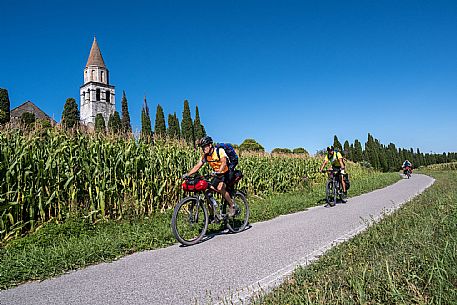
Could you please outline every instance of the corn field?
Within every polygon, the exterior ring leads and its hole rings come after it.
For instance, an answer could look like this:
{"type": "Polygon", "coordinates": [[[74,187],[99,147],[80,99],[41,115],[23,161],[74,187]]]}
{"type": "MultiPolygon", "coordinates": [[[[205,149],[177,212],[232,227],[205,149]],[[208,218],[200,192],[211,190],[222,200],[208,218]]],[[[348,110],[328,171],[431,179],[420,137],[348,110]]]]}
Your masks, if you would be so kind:
{"type": "MultiPolygon", "coordinates": [[[[179,143],[166,141],[156,142],[152,145],[133,139],[83,134],[70,135],[57,129],[48,129],[24,134],[19,130],[3,130],[0,134],[0,239],[32,230],[37,226],[50,220],[62,221],[73,215],[82,215],[94,222],[104,219],[119,219],[126,216],[147,216],[172,208],[183,195],[180,177],[194,165],[200,157],[200,152],[179,143]]],[[[325,178],[322,174],[317,173],[321,160],[314,158],[292,158],[284,156],[274,157],[258,155],[243,155],[238,166],[246,176],[240,181],[239,187],[247,190],[250,194],[263,195],[297,189],[306,184],[323,182],[325,178]]]]}
{"type": "Polygon", "coordinates": [[[427,169],[434,170],[457,170],[457,162],[449,162],[451,163],[447,163],[435,164],[424,167],[427,169]]]}

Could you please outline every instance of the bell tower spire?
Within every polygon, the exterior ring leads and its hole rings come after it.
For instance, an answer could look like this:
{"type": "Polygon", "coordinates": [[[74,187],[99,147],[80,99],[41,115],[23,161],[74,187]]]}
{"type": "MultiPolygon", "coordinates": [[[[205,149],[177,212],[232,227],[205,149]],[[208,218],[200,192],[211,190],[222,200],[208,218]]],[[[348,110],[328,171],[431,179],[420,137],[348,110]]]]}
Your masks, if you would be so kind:
{"type": "Polygon", "coordinates": [[[81,106],[80,104],[81,122],[84,124],[93,127],[95,123],[95,117],[99,112],[103,115],[105,122],[108,122],[110,115],[115,112],[115,87],[109,84],[109,71],[106,66],[101,53],[96,37],[94,35],[94,38],[87,62],[84,71],[84,83],[80,88],[80,92],[81,106]]]}

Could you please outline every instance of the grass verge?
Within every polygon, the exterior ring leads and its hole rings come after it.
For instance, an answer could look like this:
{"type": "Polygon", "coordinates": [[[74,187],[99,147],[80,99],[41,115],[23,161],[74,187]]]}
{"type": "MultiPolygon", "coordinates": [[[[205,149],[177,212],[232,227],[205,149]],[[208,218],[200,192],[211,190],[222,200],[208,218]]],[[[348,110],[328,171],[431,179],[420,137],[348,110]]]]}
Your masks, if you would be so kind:
{"type": "Polygon", "coordinates": [[[435,184],[421,195],[363,233],[329,251],[317,262],[305,268],[299,268],[289,280],[269,294],[257,300],[256,304],[457,304],[457,188],[455,182],[457,178],[457,171],[431,171],[425,172],[436,179],[435,184]]]}
{"type": "MultiPolygon", "coordinates": [[[[116,221],[110,221],[94,225],[82,219],[74,219],[62,224],[49,223],[33,234],[0,245],[0,289],[5,289],[26,281],[45,279],[65,272],[101,262],[108,262],[137,251],[154,249],[168,246],[176,243],[170,228],[171,210],[166,213],[157,215],[149,219],[140,219],[116,221]]],[[[324,185],[319,185],[304,191],[277,195],[262,199],[250,199],[251,223],[271,219],[280,215],[301,211],[312,206],[323,204],[324,192],[324,185]]],[[[399,180],[399,175],[395,173],[383,174],[374,172],[372,175],[352,181],[350,195],[354,196],[387,186],[399,180]]]]}

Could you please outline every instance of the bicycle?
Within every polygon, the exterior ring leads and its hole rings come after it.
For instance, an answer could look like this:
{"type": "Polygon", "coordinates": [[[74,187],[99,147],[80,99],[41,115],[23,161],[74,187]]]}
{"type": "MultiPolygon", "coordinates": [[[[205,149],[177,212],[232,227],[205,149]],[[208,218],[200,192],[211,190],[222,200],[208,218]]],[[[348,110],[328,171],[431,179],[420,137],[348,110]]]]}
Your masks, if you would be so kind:
{"type": "Polygon", "coordinates": [[[184,178],[182,186],[183,190],[187,192],[192,192],[193,194],[184,198],[175,206],[172,218],[171,225],[173,234],[178,241],[182,244],[188,246],[196,244],[205,236],[210,221],[208,209],[212,209],[213,215],[212,223],[222,223],[230,232],[235,233],[243,231],[247,227],[249,216],[249,208],[245,193],[236,189],[237,182],[241,179],[242,175],[240,171],[235,171],[233,184],[227,185],[227,191],[229,191],[235,205],[235,215],[230,218],[227,214],[228,203],[224,200],[222,206],[212,195],[213,191],[210,187],[210,180],[211,175],[191,177],[184,178]]]}
{"type": "Polygon", "coordinates": [[[323,171],[328,173],[328,180],[326,184],[326,201],[328,205],[332,207],[336,205],[339,196],[341,202],[346,203],[347,201],[347,197],[345,193],[343,192],[343,188],[341,183],[339,177],[341,174],[341,170],[328,169],[328,170],[323,171]]]}
{"type": "Polygon", "coordinates": [[[405,166],[403,172],[406,177],[407,175],[408,180],[411,177],[412,171],[411,167],[407,166],[405,166]]]}

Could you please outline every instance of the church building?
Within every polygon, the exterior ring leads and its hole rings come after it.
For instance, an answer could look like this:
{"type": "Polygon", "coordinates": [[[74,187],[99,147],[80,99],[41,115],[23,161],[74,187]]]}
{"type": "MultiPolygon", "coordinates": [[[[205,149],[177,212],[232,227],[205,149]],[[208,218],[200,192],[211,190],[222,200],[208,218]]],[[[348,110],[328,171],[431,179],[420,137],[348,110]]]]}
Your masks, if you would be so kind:
{"type": "Polygon", "coordinates": [[[84,70],[84,83],[80,88],[80,115],[81,123],[89,127],[93,128],[95,124],[95,119],[97,114],[100,113],[103,115],[105,121],[105,125],[108,125],[108,121],[111,114],[114,114],[115,110],[115,87],[109,83],[109,72],[104,62],[102,55],[95,37],[90,51],[89,57],[84,70]]]}

